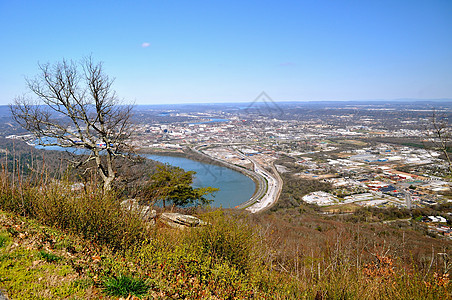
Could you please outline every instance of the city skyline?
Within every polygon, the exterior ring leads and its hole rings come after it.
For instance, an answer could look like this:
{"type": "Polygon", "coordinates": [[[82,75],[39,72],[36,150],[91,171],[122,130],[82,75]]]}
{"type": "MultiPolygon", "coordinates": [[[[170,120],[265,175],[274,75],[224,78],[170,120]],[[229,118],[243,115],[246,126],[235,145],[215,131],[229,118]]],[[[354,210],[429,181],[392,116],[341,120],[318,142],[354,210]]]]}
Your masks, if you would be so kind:
{"type": "Polygon", "coordinates": [[[38,73],[38,63],[56,62],[62,59],[77,60],[91,54],[96,61],[103,61],[106,73],[116,78],[114,86],[121,98],[138,104],[195,103],[251,102],[264,90],[275,101],[317,101],[382,99],[452,99],[452,4],[448,1],[383,1],[376,3],[363,3],[327,1],[312,3],[307,1],[261,2],[230,2],[223,4],[198,1],[188,3],[172,1],[160,2],[112,3],[104,1],[93,3],[81,1],[71,4],[49,1],[42,3],[13,2],[0,0],[0,24],[5,28],[0,43],[0,105],[11,103],[14,97],[26,92],[24,77],[32,77],[38,73]]]}

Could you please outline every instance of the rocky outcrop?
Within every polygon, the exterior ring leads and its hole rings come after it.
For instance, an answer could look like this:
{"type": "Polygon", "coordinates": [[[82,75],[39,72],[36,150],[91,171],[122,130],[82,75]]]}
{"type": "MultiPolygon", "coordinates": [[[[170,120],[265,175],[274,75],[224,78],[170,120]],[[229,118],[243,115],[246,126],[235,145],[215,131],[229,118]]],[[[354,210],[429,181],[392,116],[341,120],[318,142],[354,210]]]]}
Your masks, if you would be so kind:
{"type": "Polygon", "coordinates": [[[158,216],[157,215],[156,210],[152,210],[148,205],[140,205],[136,199],[128,199],[121,202],[122,209],[138,214],[141,219],[147,222],[151,225],[155,224],[157,218],[163,223],[171,227],[176,228],[183,229],[188,227],[192,227],[203,226],[209,224],[196,217],[190,215],[186,215],[178,213],[173,213],[165,212],[158,216]]]}
{"type": "Polygon", "coordinates": [[[196,217],[189,215],[185,215],[178,213],[162,213],[159,220],[171,227],[176,228],[183,229],[188,227],[192,227],[203,226],[207,225],[208,223],[196,217]]]}
{"type": "Polygon", "coordinates": [[[134,213],[137,213],[141,219],[148,222],[155,223],[155,219],[157,215],[156,210],[152,210],[149,205],[140,205],[136,199],[129,199],[122,201],[120,205],[123,209],[128,210],[134,213]]]}

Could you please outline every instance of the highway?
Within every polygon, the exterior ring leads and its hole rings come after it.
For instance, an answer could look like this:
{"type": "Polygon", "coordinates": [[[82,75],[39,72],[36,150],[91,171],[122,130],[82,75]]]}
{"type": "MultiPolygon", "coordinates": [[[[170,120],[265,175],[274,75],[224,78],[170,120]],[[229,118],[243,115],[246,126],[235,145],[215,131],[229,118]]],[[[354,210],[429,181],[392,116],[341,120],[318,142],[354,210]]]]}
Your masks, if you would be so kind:
{"type": "Polygon", "coordinates": [[[265,178],[267,185],[266,184],[267,189],[264,195],[250,206],[246,208],[248,210],[253,213],[255,213],[266,209],[272,206],[278,200],[281,193],[283,183],[282,180],[273,164],[271,164],[272,172],[269,172],[254,160],[248,156],[248,159],[254,163],[255,172],[265,178]]]}
{"type": "Polygon", "coordinates": [[[195,152],[223,164],[252,178],[256,183],[257,189],[250,199],[235,208],[243,208],[248,210],[253,213],[261,211],[268,208],[278,200],[282,189],[283,182],[276,169],[271,163],[272,173],[268,171],[253,159],[244,155],[238,151],[235,151],[238,156],[250,160],[253,164],[254,168],[254,172],[247,169],[242,168],[230,163],[206,154],[195,147],[190,149],[195,152]]]}

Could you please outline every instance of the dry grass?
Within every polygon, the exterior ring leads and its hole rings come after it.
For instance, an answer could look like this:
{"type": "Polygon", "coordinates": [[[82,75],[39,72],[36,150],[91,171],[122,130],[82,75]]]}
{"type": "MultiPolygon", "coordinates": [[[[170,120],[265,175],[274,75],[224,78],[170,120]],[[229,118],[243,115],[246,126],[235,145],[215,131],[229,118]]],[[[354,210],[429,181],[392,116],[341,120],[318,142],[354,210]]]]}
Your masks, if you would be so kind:
{"type": "Polygon", "coordinates": [[[147,227],[136,214],[121,209],[119,199],[114,192],[106,194],[93,182],[82,190],[71,190],[71,182],[63,180],[36,181],[30,180],[25,182],[20,180],[11,180],[5,171],[0,174],[0,206],[2,210],[13,212],[19,215],[33,218],[44,224],[80,235],[97,243],[107,245],[117,250],[124,250],[145,239],[147,234],[147,227]]]}
{"type": "MultiPolygon", "coordinates": [[[[0,176],[0,208],[89,240],[92,248],[105,250],[87,250],[90,259],[80,264],[72,262],[68,270],[71,274],[75,271],[91,279],[91,287],[99,287],[103,281],[122,276],[145,283],[149,289],[144,297],[150,299],[326,299],[451,299],[452,286],[449,281],[451,242],[430,238],[413,231],[405,231],[378,224],[354,224],[324,218],[295,209],[282,210],[262,215],[252,215],[242,212],[218,210],[197,213],[211,225],[202,228],[182,231],[161,227],[150,229],[136,216],[120,209],[118,195],[113,193],[104,195],[94,182],[81,191],[72,191],[70,182],[40,179],[26,182],[12,178],[5,170],[0,176]]],[[[9,239],[17,239],[22,232],[11,228],[2,239],[5,244],[9,239]]],[[[64,258],[60,261],[46,262],[54,266],[65,265],[64,255],[54,253],[64,258]]],[[[48,237],[49,249],[55,246],[48,237]]],[[[36,255],[44,256],[37,249],[36,255]]]]}

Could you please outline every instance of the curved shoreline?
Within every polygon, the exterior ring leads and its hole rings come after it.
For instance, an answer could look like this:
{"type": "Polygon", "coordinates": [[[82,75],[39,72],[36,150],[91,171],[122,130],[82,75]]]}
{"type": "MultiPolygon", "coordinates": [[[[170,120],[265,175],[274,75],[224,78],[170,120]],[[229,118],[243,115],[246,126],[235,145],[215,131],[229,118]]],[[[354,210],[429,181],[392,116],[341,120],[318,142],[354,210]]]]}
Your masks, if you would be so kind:
{"type": "MultiPolygon", "coordinates": [[[[282,179],[273,164],[271,164],[271,171],[267,170],[252,159],[248,158],[252,163],[254,170],[252,171],[211,156],[197,149],[197,147],[187,147],[186,149],[179,151],[142,151],[142,153],[160,155],[188,158],[199,162],[225,167],[238,172],[252,179],[255,184],[255,190],[250,199],[236,206],[235,208],[248,210],[252,213],[260,212],[269,209],[276,203],[280,196],[282,189],[283,183],[282,179]]],[[[238,153],[238,155],[245,157],[244,153],[238,153]]]]}
{"type": "Polygon", "coordinates": [[[157,155],[177,157],[185,158],[193,160],[199,162],[228,168],[241,173],[252,179],[256,184],[255,178],[251,175],[246,173],[247,170],[220,160],[216,160],[216,159],[204,153],[195,151],[191,148],[187,148],[191,152],[185,151],[180,152],[170,151],[139,151],[139,154],[144,154],[157,155]]]}
{"type": "Polygon", "coordinates": [[[252,179],[255,184],[255,190],[253,194],[250,199],[236,206],[236,208],[243,209],[247,208],[251,206],[264,196],[267,190],[267,186],[265,178],[260,175],[259,174],[244,168],[238,166],[210,156],[206,154],[195,148],[188,148],[193,152],[201,156],[209,159],[216,162],[221,165],[241,173],[246,176],[252,179]]]}
{"type": "Polygon", "coordinates": [[[185,150],[179,152],[173,151],[155,151],[148,149],[139,151],[139,154],[149,154],[169,156],[177,157],[181,157],[204,163],[215,165],[227,168],[238,172],[248,177],[253,181],[255,185],[255,189],[253,194],[250,199],[236,206],[235,208],[242,209],[246,209],[254,204],[264,196],[268,188],[266,179],[261,175],[249,170],[212,157],[194,148],[188,147],[189,152],[185,150]]]}

